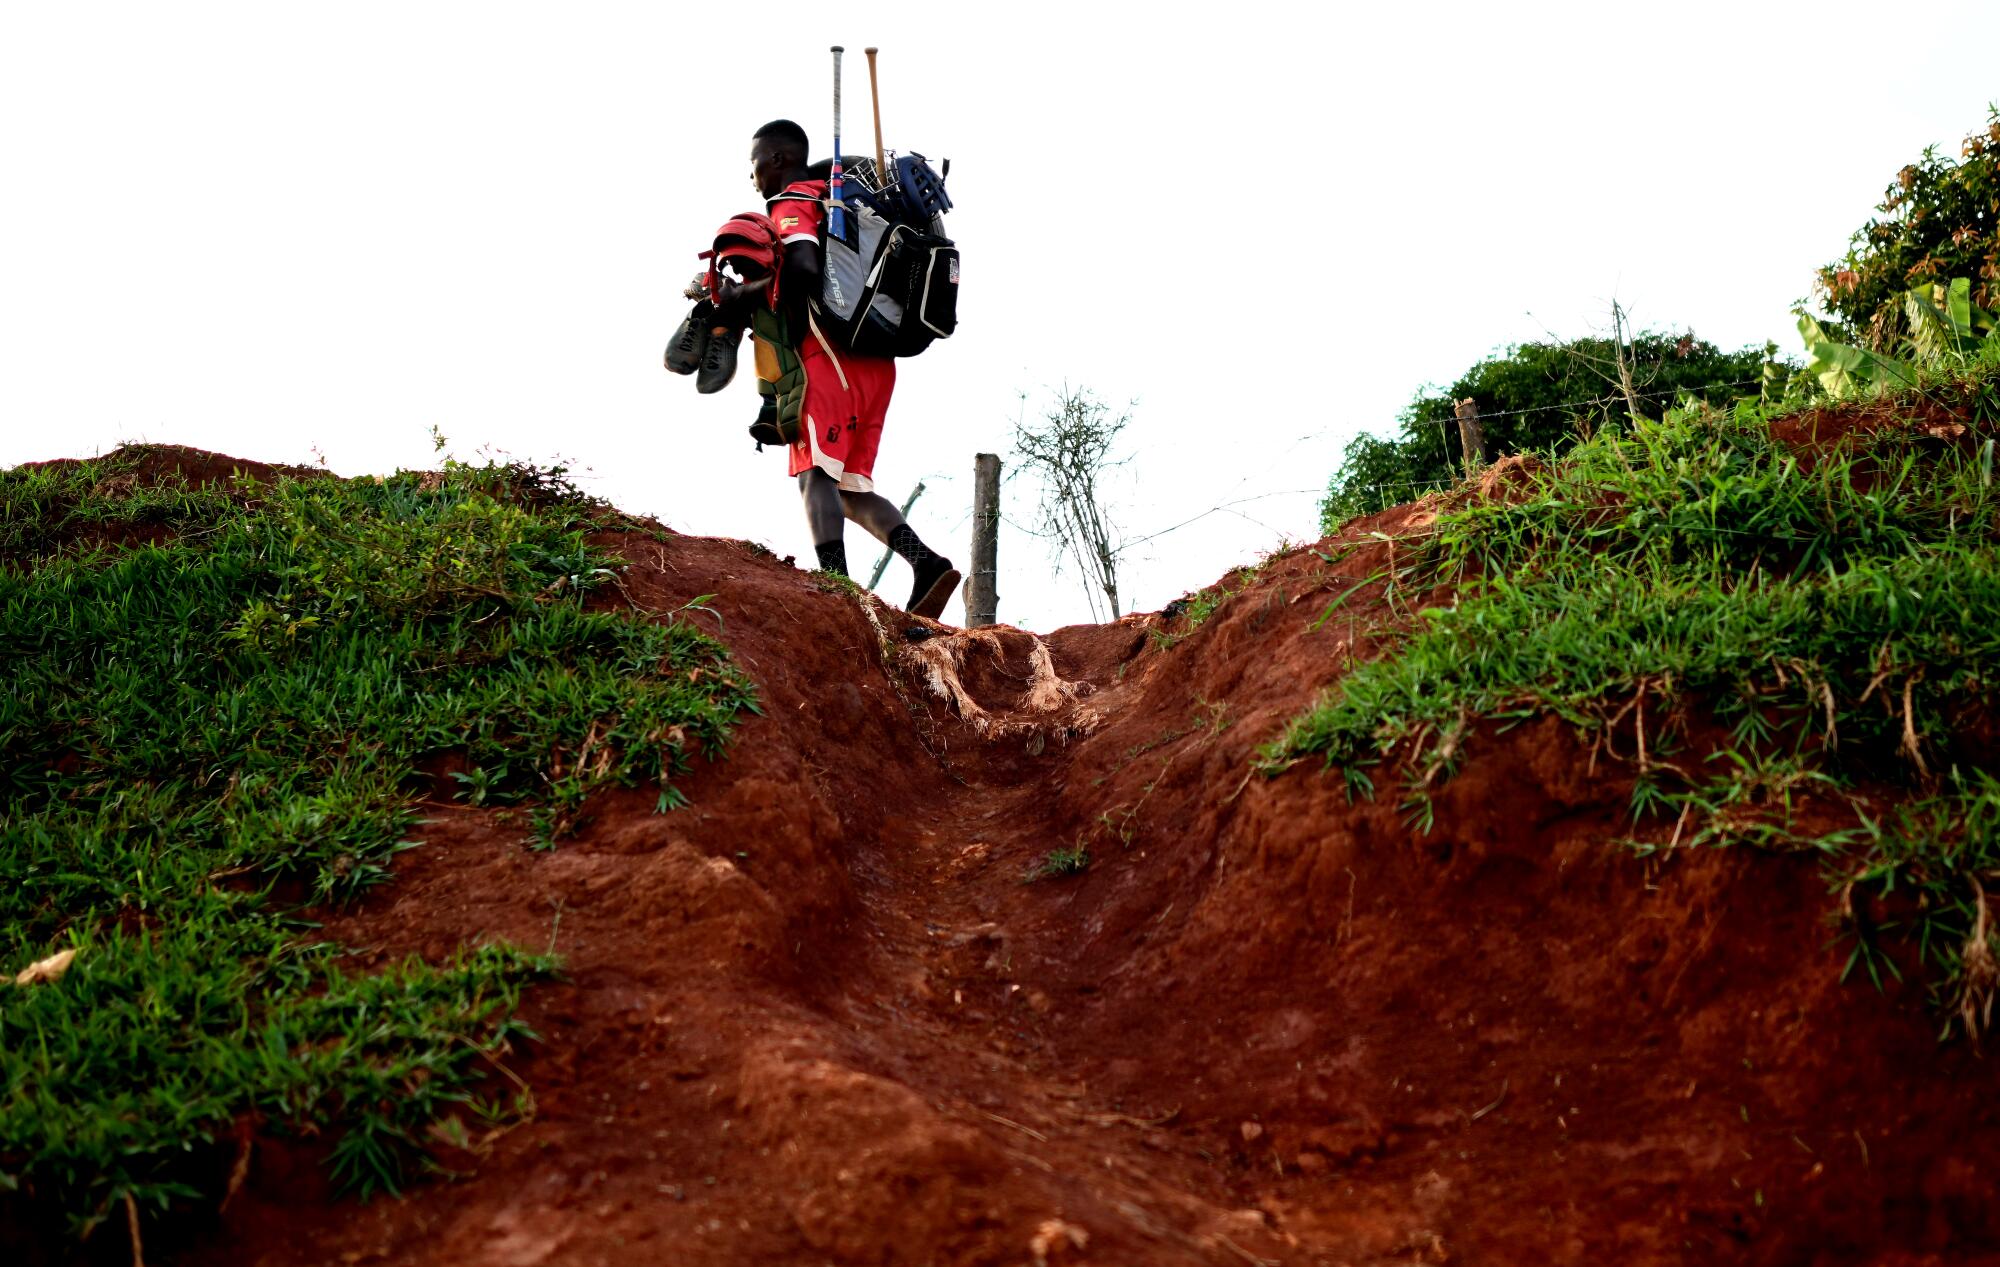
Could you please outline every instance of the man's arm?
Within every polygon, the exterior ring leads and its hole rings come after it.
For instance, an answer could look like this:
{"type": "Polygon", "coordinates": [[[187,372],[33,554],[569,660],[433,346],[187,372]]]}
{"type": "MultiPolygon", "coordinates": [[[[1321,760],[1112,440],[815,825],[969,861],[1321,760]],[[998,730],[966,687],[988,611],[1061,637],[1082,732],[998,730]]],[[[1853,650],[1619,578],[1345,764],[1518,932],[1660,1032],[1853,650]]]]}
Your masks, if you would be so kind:
{"type": "MultiPolygon", "coordinates": [[[[778,296],[792,313],[804,321],[804,303],[808,297],[820,294],[820,244],[816,242],[793,242],[784,248],[784,270],[778,279],[778,296]]],[[[766,301],[766,283],[732,282],[724,277],[721,293],[714,300],[717,321],[728,326],[739,326],[750,319],[750,310],[766,301]]]]}
{"type": "MultiPolygon", "coordinates": [[[[819,247],[810,240],[788,243],[785,248],[780,279],[780,297],[786,304],[788,315],[796,319],[798,329],[803,330],[805,300],[820,292],[822,270],[819,247]]],[[[747,322],[753,307],[767,301],[768,283],[740,283],[723,279],[720,293],[714,300],[718,322],[727,325],[740,325],[747,322]]]]}
{"type": "Polygon", "coordinates": [[[808,296],[819,294],[822,271],[820,249],[815,241],[795,241],[787,244],[784,255],[781,294],[808,296]]]}
{"type": "Polygon", "coordinates": [[[794,337],[803,342],[807,326],[808,301],[819,296],[822,291],[822,265],[820,249],[814,240],[788,242],[783,259],[780,296],[783,302],[789,327],[796,332],[794,337]]]}

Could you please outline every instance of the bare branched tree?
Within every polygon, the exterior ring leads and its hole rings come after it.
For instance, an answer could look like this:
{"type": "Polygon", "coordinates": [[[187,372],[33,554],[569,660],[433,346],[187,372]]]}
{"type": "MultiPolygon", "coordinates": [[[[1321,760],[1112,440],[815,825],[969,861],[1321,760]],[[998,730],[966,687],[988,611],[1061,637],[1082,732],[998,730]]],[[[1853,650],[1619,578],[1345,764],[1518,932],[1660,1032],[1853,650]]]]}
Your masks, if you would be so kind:
{"type": "Polygon", "coordinates": [[[1610,356],[1590,352],[1579,342],[1571,348],[1572,355],[1591,365],[1624,401],[1630,416],[1639,417],[1641,388],[1649,387],[1658,375],[1657,367],[1642,373],[1636,363],[1633,344],[1634,336],[1629,313],[1616,298],[1611,304],[1610,356]]]}
{"type": "Polygon", "coordinates": [[[1614,299],[1612,304],[1613,326],[1613,340],[1617,384],[1626,402],[1629,416],[1636,418],[1640,415],[1638,385],[1635,381],[1633,359],[1631,355],[1631,333],[1627,314],[1620,303],[1614,299]]]}
{"type": "Polygon", "coordinates": [[[1109,457],[1117,436],[1130,420],[1129,410],[1115,415],[1087,389],[1064,385],[1040,419],[1031,423],[1017,417],[1014,440],[1019,472],[1033,472],[1040,482],[1039,533],[1048,540],[1059,571],[1065,559],[1073,560],[1082,574],[1093,615],[1099,615],[1097,591],[1107,600],[1112,620],[1121,615],[1116,566],[1124,547],[1123,537],[1109,516],[1102,485],[1104,473],[1126,461],[1109,457]]]}

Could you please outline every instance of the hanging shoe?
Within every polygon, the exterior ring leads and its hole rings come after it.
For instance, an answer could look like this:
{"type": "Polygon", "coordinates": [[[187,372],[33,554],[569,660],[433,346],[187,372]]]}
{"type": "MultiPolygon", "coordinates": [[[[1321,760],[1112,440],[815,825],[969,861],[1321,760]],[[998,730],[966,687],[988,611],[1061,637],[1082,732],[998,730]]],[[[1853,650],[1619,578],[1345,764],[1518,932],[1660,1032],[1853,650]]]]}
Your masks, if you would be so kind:
{"type": "Polygon", "coordinates": [[[960,582],[961,575],[946,557],[932,555],[915,567],[915,583],[910,601],[905,610],[913,615],[934,620],[940,617],[960,582]]]}
{"type": "Polygon", "coordinates": [[[666,350],[664,364],[668,371],[683,375],[694,373],[701,364],[709,342],[713,308],[707,300],[697,302],[672,336],[666,350]]]}
{"type": "Polygon", "coordinates": [[[741,329],[721,329],[710,332],[702,355],[696,381],[696,390],[704,395],[721,391],[731,380],[736,370],[738,346],[742,333],[741,329]]]}

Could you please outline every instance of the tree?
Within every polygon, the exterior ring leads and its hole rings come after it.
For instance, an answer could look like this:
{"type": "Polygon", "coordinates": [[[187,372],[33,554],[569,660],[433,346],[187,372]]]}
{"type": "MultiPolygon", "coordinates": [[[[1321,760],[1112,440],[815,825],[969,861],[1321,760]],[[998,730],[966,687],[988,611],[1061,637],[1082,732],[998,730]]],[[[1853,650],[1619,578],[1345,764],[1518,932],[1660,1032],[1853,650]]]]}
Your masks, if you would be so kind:
{"type": "Polygon", "coordinates": [[[1014,446],[1020,461],[1016,471],[1033,473],[1042,485],[1038,514],[1039,533],[1049,541],[1058,571],[1066,558],[1075,562],[1086,581],[1086,594],[1094,616],[1098,614],[1097,591],[1102,592],[1114,620],[1121,614],[1116,568],[1125,543],[1103,500],[1102,475],[1126,459],[1109,459],[1116,438],[1130,420],[1129,411],[1115,415],[1086,388],[1072,388],[1065,384],[1041,418],[1033,422],[1016,419],[1014,446]]]}
{"type": "Polygon", "coordinates": [[[1655,419],[1683,393],[1706,397],[1755,393],[1765,361],[1777,351],[1771,344],[1727,353],[1693,334],[1625,333],[1625,313],[1618,309],[1612,336],[1519,344],[1475,364],[1445,390],[1421,389],[1399,416],[1400,435],[1389,439],[1364,433],[1349,444],[1321,505],[1321,530],[1329,533],[1350,517],[1387,508],[1448,485],[1464,467],[1454,416],[1454,402],[1471,397],[1476,402],[1489,451],[1495,455],[1532,450],[1562,450],[1634,410],[1655,419]]]}
{"type": "Polygon", "coordinates": [[[1904,296],[1916,287],[1970,279],[1970,302],[1984,309],[2000,308],[2000,106],[1990,106],[1987,126],[1964,139],[1960,162],[1939,156],[1935,147],[1927,147],[1918,161],[1901,169],[1876,209],[1879,214],[1854,234],[1845,257],[1818,270],[1818,289],[1828,312],[1845,326],[1846,339],[1876,353],[1889,354],[1901,347],[1913,332],[1904,296]]]}

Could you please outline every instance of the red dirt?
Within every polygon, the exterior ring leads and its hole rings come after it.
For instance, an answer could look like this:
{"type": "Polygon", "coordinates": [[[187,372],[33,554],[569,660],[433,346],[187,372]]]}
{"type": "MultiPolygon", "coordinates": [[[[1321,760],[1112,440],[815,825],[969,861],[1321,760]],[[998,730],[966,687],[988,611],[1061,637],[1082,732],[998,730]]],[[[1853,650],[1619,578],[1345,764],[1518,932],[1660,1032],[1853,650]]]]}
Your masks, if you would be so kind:
{"type": "Polygon", "coordinates": [[[440,805],[391,886],[330,922],[331,934],[385,960],[494,937],[561,952],[568,979],[533,991],[525,1013],[544,1039],[509,1065],[535,1092],[533,1119],[444,1162],[464,1175],[366,1205],[330,1198],[307,1150],[260,1142],[247,1184],[185,1264],[621,1264],[2000,1263],[2000,1106],[1993,1065],[1963,1044],[1939,1046],[1918,985],[1842,985],[1828,890],[1812,859],[1725,848],[1646,864],[1620,848],[1630,782],[1585,758],[1555,721],[1486,738],[1439,793],[1433,832],[1410,829],[1385,776],[1381,800],[1349,804],[1338,772],[1249,776],[1253,751],[1397,624],[1370,586],[1315,632],[1325,603],[1380,567],[1408,508],[1348,526],[1361,550],[1331,566],[1309,550],[1273,562],[1201,628],[1162,650],[1149,615],[1049,634],[1053,670],[1090,691],[1044,712],[1026,707],[1035,639],[1012,629],[978,640],[858,600],[737,542],[635,533],[606,537],[633,561],[621,600],[662,616],[705,594],[765,710],[682,785],[693,805],[660,817],[643,790],[600,797],[577,839],[538,854],[498,814],[440,805]],[[1094,858],[1082,876],[1023,881],[1050,848],[1082,841],[1094,858]],[[924,657],[957,652],[966,699],[954,707],[930,691],[924,657]]]}
{"type": "MultiPolygon", "coordinates": [[[[325,477],[326,472],[289,464],[271,464],[235,458],[185,446],[160,444],[126,444],[100,459],[62,459],[22,464],[22,469],[66,470],[93,462],[104,473],[101,491],[108,497],[139,486],[207,487],[232,494],[238,502],[246,502],[255,494],[237,479],[269,484],[282,477],[299,478],[325,477]]],[[[177,535],[172,525],[156,518],[131,521],[57,523],[37,553],[53,553],[96,548],[121,549],[161,544],[177,535]]]]}
{"type": "Polygon", "coordinates": [[[23,469],[63,470],[82,466],[87,462],[113,465],[117,473],[111,476],[112,482],[125,481],[130,485],[156,485],[181,482],[186,485],[227,487],[238,476],[269,484],[280,477],[311,478],[326,476],[326,472],[293,464],[274,464],[235,458],[185,446],[162,444],[126,444],[100,459],[57,459],[23,464],[23,469]]]}
{"type": "Polygon", "coordinates": [[[1944,402],[1921,397],[1908,397],[1889,400],[1853,401],[1824,405],[1773,421],[1769,425],[1773,436],[1798,451],[1808,467],[1830,453],[1865,452],[1870,444],[1886,437],[1937,448],[1951,447],[1969,453],[1976,449],[1975,439],[1964,423],[1964,412],[1944,402]]]}

